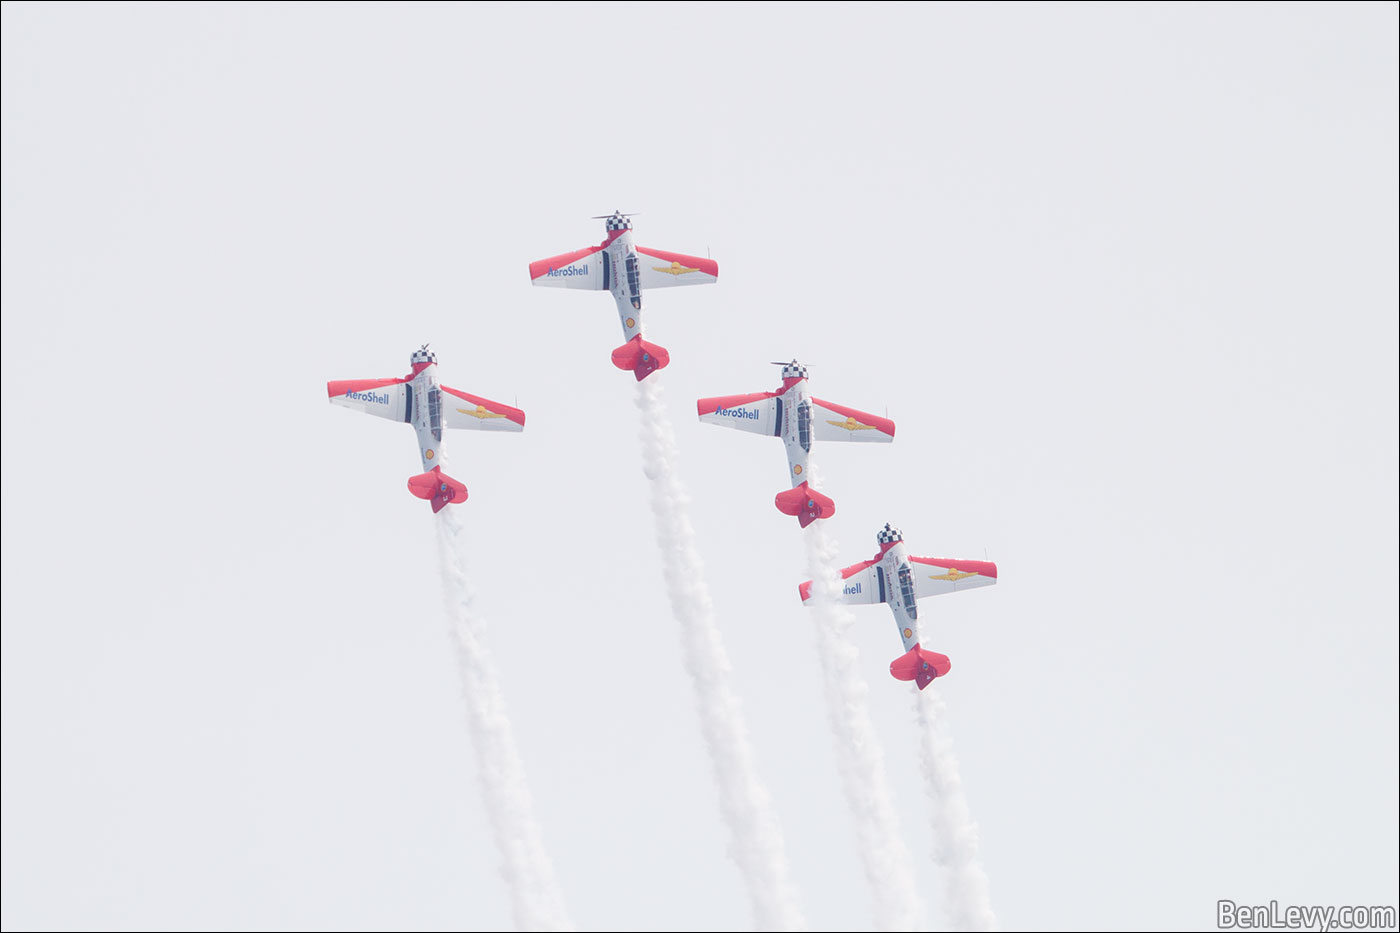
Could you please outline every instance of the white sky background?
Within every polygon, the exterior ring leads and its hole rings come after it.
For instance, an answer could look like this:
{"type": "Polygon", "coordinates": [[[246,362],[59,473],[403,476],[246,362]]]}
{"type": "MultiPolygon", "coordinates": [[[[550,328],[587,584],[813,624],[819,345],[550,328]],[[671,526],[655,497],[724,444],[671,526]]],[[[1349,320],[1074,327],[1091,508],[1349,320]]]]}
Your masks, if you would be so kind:
{"type": "MultiPolygon", "coordinates": [[[[804,556],[796,522],[771,506],[786,482],[781,444],[697,423],[694,398],[774,388],[773,359],[801,358],[819,396],[895,418],[894,445],[818,447],[844,564],[870,557],[883,522],[903,526],[912,554],[996,559],[1000,586],[924,604],[926,644],[954,659],[944,693],[999,919],[1005,927],[1213,927],[1216,903],[1397,903],[1397,8],[709,8],[67,7],[4,5],[3,53],[3,925],[15,927],[502,927],[511,919],[475,776],[444,612],[430,510],[403,487],[419,467],[411,430],[327,405],[326,379],[403,375],[412,348],[431,340],[444,383],[525,408],[523,436],[450,435],[451,471],[470,487],[468,557],[545,837],[575,922],[585,928],[744,928],[752,922],[727,842],[663,583],[638,450],[633,380],[607,360],[622,336],[609,295],[530,288],[527,262],[601,241],[601,213],[635,210],[638,243],[718,258],[719,285],[648,293],[647,333],[673,355],[663,375],[700,547],[763,774],[775,796],[808,919],[817,927],[864,928],[874,916],[833,761],[809,619],[796,597],[804,556]]],[[[909,690],[886,673],[900,646],[887,608],[864,607],[856,637],[931,924],[942,919],[909,690]]]]}

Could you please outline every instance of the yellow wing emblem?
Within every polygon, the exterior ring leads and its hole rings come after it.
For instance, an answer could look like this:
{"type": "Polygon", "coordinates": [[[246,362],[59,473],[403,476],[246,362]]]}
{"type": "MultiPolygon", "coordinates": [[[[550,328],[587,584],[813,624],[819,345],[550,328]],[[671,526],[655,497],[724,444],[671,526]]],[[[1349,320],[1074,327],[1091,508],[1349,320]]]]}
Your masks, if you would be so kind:
{"type": "Polygon", "coordinates": [[[495,413],[488,410],[482,405],[478,404],[474,410],[470,410],[459,408],[455,409],[460,413],[481,419],[488,419],[505,417],[503,414],[495,413]]]}
{"type": "Polygon", "coordinates": [[[930,575],[929,579],[951,581],[955,582],[967,577],[979,575],[979,572],[965,572],[959,571],[954,568],[949,568],[947,573],[940,575],[930,575]]]}
{"type": "Polygon", "coordinates": [[[851,431],[874,429],[874,426],[864,424],[859,422],[853,417],[849,417],[843,421],[837,421],[827,420],[828,424],[851,431]]]}
{"type": "Polygon", "coordinates": [[[652,267],[654,271],[678,276],[692,272],[699,271],[698,268],[685,267],[678,261],[673,261],[670,266],[660,267],[652,267]]]}

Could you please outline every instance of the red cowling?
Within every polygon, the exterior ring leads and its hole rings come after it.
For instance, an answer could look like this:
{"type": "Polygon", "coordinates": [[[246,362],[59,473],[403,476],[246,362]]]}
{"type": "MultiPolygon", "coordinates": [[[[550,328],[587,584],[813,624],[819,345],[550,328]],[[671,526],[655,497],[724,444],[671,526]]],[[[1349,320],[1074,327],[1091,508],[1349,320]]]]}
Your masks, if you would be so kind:
{"type": "Polygon", "coordinates": [[[413,495],[430,501],[435,514],[448,504],[465,502],[468,497],[467,489],[463,483],[441,472],[440,466],[435,466],[432,470],[408,478],[408,489],[413,495]]]}
{"type": "Polygon", "coordinates": [[[611,357],[613,364],[620,369],[633,371],[638,382],[653,372],[668,365],[669,361],[669,353],[665,348],[644,340],[639,334],[613,351],[611,357]]]}
{"type": "Polygon", "coordinates": [[[894,678],[905,681],[914,681],[919,689],[923,689],[937,677],[946,675],[951,668],[951,662],[947,656],[921,648],[917,643],[913,648],[890,663],[890,672],[894,678]]]}
{"type": "Polygon", "coordinates": [[[818,518],[828,518],[834,515],[835,507],[832,499],[809,487],[805,481],[798,486],[775,495],[775,504],[780,512],[798,517],[800,526],[805,528],[818,518]]]}

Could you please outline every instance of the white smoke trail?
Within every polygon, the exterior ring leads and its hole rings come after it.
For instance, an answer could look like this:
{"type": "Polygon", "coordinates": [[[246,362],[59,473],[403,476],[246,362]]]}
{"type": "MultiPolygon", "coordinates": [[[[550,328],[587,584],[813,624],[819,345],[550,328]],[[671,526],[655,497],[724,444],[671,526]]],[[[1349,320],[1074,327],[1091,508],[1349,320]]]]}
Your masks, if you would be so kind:
{"type": "Polygon", "coordinates": [[[847,801],[855,818],[859,848],[865,872],[874,896],[877,927],[888,930],[915,930],[923,911],[909,851],[903,842],[884,768],[884,756],[867,706],[868,685],[859,665],[858,652],[846,633],[855,618],[837,601],[843,584],[835,562],[836,544],[826,536],[822,522],[815,522],[804,531],[809,567],[813,581],[810,603],[816,619],[817,638],[830,724],[835,739],[838,764],[847,801]]]}
{"type": "Polygon", "coordinates": [[[922,691],[914,690],[914,700],[920,734],[921,762],[927,793],[931,801],[935,859],[944,871],[946,911],[954,930],[986,931],[995,929],[996,919],[990,904],[989,881],[980,861],[978,829],[964,794],[957,761],[953,754],[951,735],[945,723],[946,705],[935,684],[922,691]]]}
{"type": "Polygon", "coordinates": [[[473,744],[476,748],[481,782],[490,824],[502,859],[502,873],[509,890],[517,930],[566,930],[570,928],[553,868],[545,849],[507,713],[494,663],[484,642],[485,624],[474,608],[474,593],[468,581],[461,558],[460,537],[463,528],[452,506],[437,515],[438,538],[445,600],[457,651],[473,744]]]}
{"type": "Polygon", "coordinates": [[[641,414],[640,432],[644,471],[650,482],[651,502],[667,588],[674,615],[680,626],[686,666],[694,687],[703,736],[712,761],[720,795],[722,813],[730,835],[729,851],[745,882],[757,928],[794,931],[805,927],[790,872],[781,829],[766,789],[758,776],[739,701],[732,687],[729,662],[723,646],[688,515],[688,499],[675,472],[678,454],[671,422],[662,402],[659,373],[639,382],[636,402],[641,414]]]}

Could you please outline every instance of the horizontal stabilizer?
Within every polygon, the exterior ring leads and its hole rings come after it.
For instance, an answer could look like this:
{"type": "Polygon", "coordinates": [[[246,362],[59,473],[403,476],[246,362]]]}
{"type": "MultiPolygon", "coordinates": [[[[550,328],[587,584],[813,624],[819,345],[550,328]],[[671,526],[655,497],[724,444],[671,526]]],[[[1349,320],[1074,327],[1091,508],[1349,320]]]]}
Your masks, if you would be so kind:
{"type": "Polygon", "coordinates": [[[638,382],[653,372],[669,364],[669,352],[663,347],[646,341],[639,334],[612,352],[612,362],[620,369],[633,371],[638,382]]]}
{"type": "Polygon", "coordinates": [[[916,644],[908,651],[890,663],[890,674],[896,679],[904,681],[914,681],[919,689],[923,689],[937,677],[946,675],[951,670],[951,662],[947,656],[921,648],[920,644],[916,644]]]}
{"type": "Polygon", "coordinates": [[[466,502],[468,496],[467,489],[463,483],[441,472],[441,468],[436,466],[430,471],[408,478],[408,489],[414,496],[431,501],[433,513],[438,513],[446,504],[466,502]]]}
{"type": "Polygon", "coordinates": [[[818,518],[830,518],[835,512],[834,500],[813,489],[805,481],[798,486],[775,495],[775,504],[780,512],[798,517],[801,527],[805,528],[818,518]]]}

